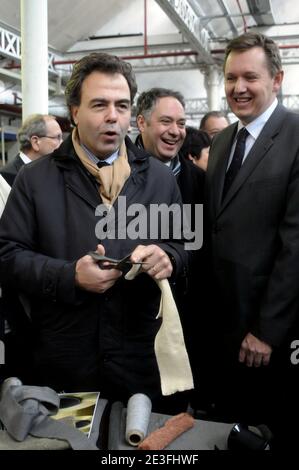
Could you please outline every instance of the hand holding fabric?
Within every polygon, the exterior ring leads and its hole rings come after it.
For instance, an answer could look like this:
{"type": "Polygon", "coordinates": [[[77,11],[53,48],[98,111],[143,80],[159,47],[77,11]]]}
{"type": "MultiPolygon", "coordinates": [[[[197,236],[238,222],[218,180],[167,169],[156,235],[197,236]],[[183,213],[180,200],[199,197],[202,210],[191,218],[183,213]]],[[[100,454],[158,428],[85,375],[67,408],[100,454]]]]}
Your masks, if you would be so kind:
{"type": "Polygon", "coordinates": [[[170,259],[166,252],[162,250],[159,246],[155,245],[150,245],[146,246],[142,245],[138,245],[133,252],[131,256],[131,260],[135,263],[138,262],[143,262],[143,264],[140,272],[147,272],[153,279],[158,280],[169,278],[171,276],[173,269],[170,259]]]}

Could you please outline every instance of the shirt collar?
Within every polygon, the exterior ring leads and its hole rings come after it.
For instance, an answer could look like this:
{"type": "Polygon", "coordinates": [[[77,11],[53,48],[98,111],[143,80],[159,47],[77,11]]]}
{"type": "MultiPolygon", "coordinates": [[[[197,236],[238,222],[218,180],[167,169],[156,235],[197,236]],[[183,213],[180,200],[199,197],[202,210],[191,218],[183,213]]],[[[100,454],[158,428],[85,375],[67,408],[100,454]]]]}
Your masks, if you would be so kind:
{"type": "MultiPolygon", "coordinates": [[[[256,140],[258,137],[264,126],[274,111],[278,103],[278,101],[276,97],[275,99],[271,105],[259,116],[254,120],[247,125],[246,124],[246,128],[251,136],[256,140]]],[[[239,121],[238,127],[238,131],[244,127],[242,123],[239,121]]]]}
{"type": "MultiPolygon", "coordinates": [[[[177,155],[168,161],[164,162],[160,160],[163,164],[169,167],[175,176],[176,176],[180,173],[181,169],[181,165],[179,157],[179,155],[177,155]]],[[[140,135],[139,133],[135,141],[135,145],[139,148],[143,148],[144,150],[144,146],[141,133],[140,135]]],[[[153,158],[157,158],[158,159],[159,158],[155,157],[153,158]]],[[[154,156],[153,153],[152,156],[154,156]]]]}
{"type": "Polygon", "coordinates": [[[105,162],[110,165],[118,158],[119,154],[119,149],[113,153],[113,154],[106,158],[107,159],[102,160],[95,156],[85,145],[81,143],[81,147],[83,148],[86,153],[86,154],[91,161],[96,164],[100,161],[105,162]]]}
{"type": "Polygon", "coordinates": [[[26,164],[31,163],[32,161],[26,154],[21,151],[20,150],[19,155],[25,165],[26,164]]]}

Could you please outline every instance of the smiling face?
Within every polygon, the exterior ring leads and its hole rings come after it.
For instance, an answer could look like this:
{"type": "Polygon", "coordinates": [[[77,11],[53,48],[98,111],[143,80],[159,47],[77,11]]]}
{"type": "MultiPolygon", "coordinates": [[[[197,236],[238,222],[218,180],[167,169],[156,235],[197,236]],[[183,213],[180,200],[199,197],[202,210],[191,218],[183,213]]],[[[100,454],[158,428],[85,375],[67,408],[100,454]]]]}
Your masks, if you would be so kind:
{"type": "Polygon", "coordinates": [[[259,47],[254,47],[243,52],[233,51],[228,56],[225,66],[225,91],[228,103],[232,111],[241,121],[245,125],[251,122],[263,113],[271,104],[274,100],[282,83],[283,75],[282,71],[276,73],[274,77],[271,77],[267,64],[267,60],[263,49],[259,47]]]}
{"type": "Polygon", "coordinates": [[[95,155],[101,159],[105,159],[119,148],[129,128],[131,115],[130,92],[128,84],[124,76],[120,74],[107,74],[95,71],[86,77],[82,84],[81,95],[81,100],[79,106],[72,106],[72,117],[77,127],[81,143],[82,143],[95,155]]]}
{"type": "Polygon", "coordinates": [[[145,117],[140,114],[137,118],[138,127],[142,135],[143,144],[145,149],[163,162],[167,162],[176,156],[182,146],[186,133],[185,126],[186,120],[184,108],[180,102],[175,97],[163,97],[158,99],[149,117],[145,117]]]}

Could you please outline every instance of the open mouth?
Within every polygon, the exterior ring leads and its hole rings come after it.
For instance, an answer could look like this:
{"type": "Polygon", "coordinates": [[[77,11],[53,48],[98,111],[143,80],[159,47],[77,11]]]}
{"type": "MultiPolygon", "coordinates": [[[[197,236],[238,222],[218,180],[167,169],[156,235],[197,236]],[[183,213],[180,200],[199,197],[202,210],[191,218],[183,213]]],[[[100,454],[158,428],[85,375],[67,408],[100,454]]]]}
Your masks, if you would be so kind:
{"type": "Polygon", "coordinates": [[[175,146],[179,143],[178,142],[176,139],[175,141],[173,140],[162,138],[164,139],[161,139],[163,143],[164,143],[169,146],[175,146]]]}
{"type": "Polygon", "coordinates": [[[245,104],[251,101],[251,98],[249,97],[243,97],[241,98],[235,97],[234,100],[236,103],[241,104],[245,104]]]}
{"type": "Polygon", "coordinates": [[[108,131],[103,134],[109,137],[114,137],[118,135],[117,132],[112,131],[108,131]]]}

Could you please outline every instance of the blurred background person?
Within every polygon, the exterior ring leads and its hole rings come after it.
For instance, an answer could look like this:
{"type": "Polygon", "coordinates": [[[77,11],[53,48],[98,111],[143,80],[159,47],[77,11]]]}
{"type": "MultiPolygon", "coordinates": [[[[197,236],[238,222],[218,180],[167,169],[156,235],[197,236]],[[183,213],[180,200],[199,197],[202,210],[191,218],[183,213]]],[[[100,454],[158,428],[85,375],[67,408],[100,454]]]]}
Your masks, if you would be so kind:
{"type": "Polygon", "coordinates": [[[181,149],[181,154],[187,159],[192,161],[196,166],[205,171],[206,171],[208,163],[209,150],[211,142],[210,136],[206,132],[197,129],[193,127],[186,127],[186,136],[183,145],[181,149]]]}
{"type": "Polygon", "coordinates": [[[7,163],[1,170],[0,173],[11,187],[18,172],[23,165],[26,164],[52,152],[59,147],[63,139],[62,136],[62,131],[55,117],[51,115],[37,114],[31,115],[25,120],[18,133],[18,139],[20,146],[20,152],[12,161],[7,163]]]}
{"type": "Polygon", "coordinates": [[[0,174],[0,218],[4,209],[7,198],[10,191],[10,187],[3,177],[0,174]]]}
{"type": "Polygon", "coordinates": [[[224,129],[229,126],[230,123],[228,119],[225,114],[221,111],[211,111],[207,113],[206,113],[201,120],[200,125],[200,130],[202,130],[209,134],[209,135],[211,139],[220,132],[224,129]]]}
{"type": "MultiPolygon", "coordinates": [[[[0,218],[1,216],[3,211],[6,203],[6,201],[10,191],[10,187],[8,184],[0,174],[0,218]]],[[[0,341],[4,341],[5,323],[5,322],[2,305],[2,297],[0,293],[0,341]]],[[[2,378],[3,368],[0,362],[0,385],[4,376],[2,378]]]]}

